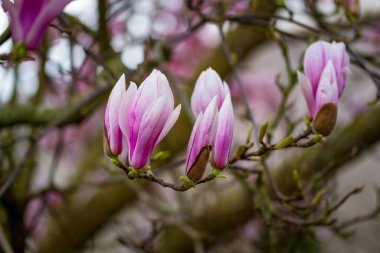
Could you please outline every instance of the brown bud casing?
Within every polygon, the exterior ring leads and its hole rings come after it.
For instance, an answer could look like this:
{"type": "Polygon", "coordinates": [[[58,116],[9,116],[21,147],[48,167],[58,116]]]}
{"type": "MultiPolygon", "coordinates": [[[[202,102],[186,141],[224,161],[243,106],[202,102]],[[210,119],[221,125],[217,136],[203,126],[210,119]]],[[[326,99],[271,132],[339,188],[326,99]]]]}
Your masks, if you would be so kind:
{"type": "Polygon", "coordinates": [[[104,126],[103,135],[103,149],[105,156],[109,158],[113,157],[113,155],[110,148],[108,140],[106,130],[104,126]]]}
{"type": "Polygon", "coordinates": [[[337,106],[333,103],[325,103],[321,108],[315,118],[313,123],[313,127],[315,131],[324,136],[329,136],[334,128],[336,122],[337,116],[337,106]]]}
{"type": "Polygon", "coordinates": [[[194,182],[196,182],[200,180],[202,178],[206,168],[208,162],[211,149],[211,146],[205,146],[198,155],[194,164],[190,169],[187,175],[188,178],[194,182]]]}

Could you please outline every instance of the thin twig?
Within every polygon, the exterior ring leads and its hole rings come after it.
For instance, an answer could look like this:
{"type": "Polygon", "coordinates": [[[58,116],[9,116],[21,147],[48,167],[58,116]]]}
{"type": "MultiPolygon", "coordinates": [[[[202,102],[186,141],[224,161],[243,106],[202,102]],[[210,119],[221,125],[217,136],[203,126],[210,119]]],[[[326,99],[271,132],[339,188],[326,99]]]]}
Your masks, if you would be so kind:
{"type": "Polygon", "coordinates": [[[242,94],[245,105],[248,112],[254,129],[253,128],[253,132],[254,138],[256,143],[259,143],[258,133],[259,129],[249,102],[248,93],[240,78],[239,71],[235,67],[234,61],[233,61],[231,53],[224,34],[222,29],[222,25],[218,25],[218,29],[221,40],[221,44],[225,55],[227,59],[229,64],[232,68],[232,74],[237,83],[239,87],[240,93],[242,94]]]}

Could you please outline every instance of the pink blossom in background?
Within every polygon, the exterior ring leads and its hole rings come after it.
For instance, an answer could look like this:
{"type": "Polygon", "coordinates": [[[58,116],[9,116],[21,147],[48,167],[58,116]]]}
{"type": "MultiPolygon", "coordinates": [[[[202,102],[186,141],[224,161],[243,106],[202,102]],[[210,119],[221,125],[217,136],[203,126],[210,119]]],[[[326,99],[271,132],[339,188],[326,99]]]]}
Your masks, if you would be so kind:
{"type": "MultiPolygon", "coordinates": [[[[79,91],[83,92],[87,91],[89,87],[93,86],[96,82],[97,72],[97,65],[93,58],[89,56],[86,56],[77,70],[76,75],[77,80],[76,84],[79,91]]],[[[78,42],[80,43],[83,48],[89,51],[94,55],[98,54],[99,50],[99,46],[95,43],[92,37],[85,33],[79,33],[77,37],[78,42]]]]}
{"type": "Polygon", "coordinates": [[[361,115],[364,111],[370,108],[368,104],[368,103],[370,100],[370,98],[365,98],[365,96],[361,95],[353,94],[355,95],[350,96],[348,100],[348,106],[350,113],[351,111],[352,116],[357,117],[361,115]]]}
{"type": "MultiPolygon", "coordinates": [[[[99,131],[104,129],[95,126],[99,126],[99,122],[103,121],[104,111],[101,109],[95,112],[88,118],[80,124],[69,125],[61,129],[62,138],[62,142],[61,144],[63,148],[62,153],[62,157],[67,160],[71,161],[73,165],[77,161],[81,159],[81,155],[84,149],[86,149],[86,144],[92,141],[95,137],[99,135],[99,131]]],[[[57,144],[58,140],[58,130],[54,130],[47,133],[42,137],[38,144],[41,149],[45,151],[50,151],[54,150],[57,144]]]]}
{"type": "Polygon", "coordinates": [[[121,35],[120,36],[124,35],[127,31],[127,20],[126,16],[116,13],[108,20],[107,27],[109,31],[111,37],[117,36],[121,35]]]}
{"type": "Polygon", "coordinates": [[[226,14],[233,15],[240,14],[247,10],[251,2],[250,0],[206,0],[208,1],[204,1],[201,8],[203,13],[211,15],[212,14],[219,13],[221,8],[226,14]]]}
{"type": "Polygon", "coordinates": [[[203,28],[188,37],[180,42],[175,46],[170,59],[168,65],[169,70],[175,75],[186,79],[190,78],[194,75],[196,70],[198,70],[200,62],[210,56],[212,45],[211,46],[205,43],[201,36],[208,30],[203,28]]]}
{"type": "MultiPolygon", "coordinates": [[[[274,118],[278,110],[281,102],[282,95],[281,92],[276,84],[275,75],[264,72],[252,72],[248,70],[243,70],[240,77],[247,93],[249,100],[250,106],[255,116],[259,122],[264,122],[274,118]]],[[[231,89],[232,95],[237,103],[237,109],[239,113],[246,113],[246,109],[243,102],[243,98],[238,85],[235,80],[231,80],[231,89]]]]}
{"type": "Polygon", "coordinates": [[[31,231],[34,238],[38,239],[42,237],[46,232],[47,219],[45,215],[48,208],[55,208],[63,203],[63,199],[61,195],[56,192],[50,191],[43,196],[34,198],[29,201],[26,207],[24,215],[24,222],[27,230],[31,231]]]}
{"type": "Polygon", "coordinates": [[[12,37],[15,43],[22,43],[28,50],[33,50],[38,48],[43,36],[49,25],[63,10],[66,5],[72,1],[72,0],[17,0],[13,3],[9,0],[3,0],[2,5],[4,9],[9,14],[12,33],[12,37]]]}
{"type": "Polygon", "coordinates": [[[94,84],[96,80],[97,75],[96,70],[97,66],[96,64],[91,57],[86,57],[79,68],[77,74],[76,72],[77,78],[77,83],[78,89],[80,92],[84,92],[88,90],[90,86],[94,84]]]}
{"type": "Polygon", "coordinates": [[[380,20],[376,20],[378,21],[371,23],[364,29],[363,34],[364,43],[363,50],[364,50],[370,53],[375,53],[379,54],[380,52],[380,20]]]}
{"type": "Polygon", "coordinates": [[[192,34],[187,34],[188,30],[199,21],[198,15],[190,15],[183,1],[179,1],[175,4],[169,3],[160,3],[153,19],[153,32],[152,37],[168,41],[175,41],[171,46],[171,55],[168,63],[168,67],[171,73],[179,77],[187,79],[192,77],[199,68],[199,63],[210,56],[210,51],[215,45],[215,43],[210,43],[213,39],[210,30],[210,26],[206,25],[191,33],[192,34]],[[188,16],[192,16],[189,21],[188,16]]]}

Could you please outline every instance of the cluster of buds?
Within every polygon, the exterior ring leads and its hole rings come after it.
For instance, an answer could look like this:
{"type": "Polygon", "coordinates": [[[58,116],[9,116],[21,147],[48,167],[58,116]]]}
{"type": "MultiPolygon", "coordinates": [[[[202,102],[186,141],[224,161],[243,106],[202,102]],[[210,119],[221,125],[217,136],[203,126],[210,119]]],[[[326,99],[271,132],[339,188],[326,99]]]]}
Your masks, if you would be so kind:
{"type": "Polygon", "coordinates": [[[145,168],[149,163],[151,155],[154,149],[162,139],[166,136],[177,120],[182,106],[178,105],[173,111],[174,105],[174,99],[173,94],[166,77],[160,71],[154,70],[142,83],[138,89],[135,83],[131,82],[127,90],[125,78],[123,74],[114,87],[110,95],[107,105],[105,115],[105,139],[104,143],[105,147],[105,152],[107,156],[119,162],[124,166],[139,170],[145,168]]]}
{"type": "Polygon", "coordinates": [[[305,74],[298,72],[298,80],[301,85],[303,94],[305,98],[308,108],[308,116],[313,122],[313,127],[315,131],[327,137],[332,131],[335,125],[337,116],[337,104],[345,88],[347,75],[350,73],[349,66],[349,58],[344,43],[329,43],[322,41],[318,41],[309,46],[305,53],[304,64],[305,74]]]}
{"type": "Polygon", "coordinates": [[[228,165],[233,133],[233,111],[229,87],[219,76],[215,71],[210,68],[201,73],[196,83],[191,99],[191,105],[193,113],[196,117],[196,121],[191,134],[187,150],[186,169],[186,174],[189,179],[195,182],[201,179],[203,175],[208,162],[211,151],[213,155],[212,164],[215,169],[222,170],[228,165]]]}
{"type": "Polygon", "coordinates": [[[21,45],[29,50],[35,50],[40,44],[44,34],[50,24],[63,10],[66,5],[73,0],[15,0],[12,2],[9,0],[2,0],[2,5],[4,9],[8,14],[10,19],[13,42],[17,45],[21,45]]]}

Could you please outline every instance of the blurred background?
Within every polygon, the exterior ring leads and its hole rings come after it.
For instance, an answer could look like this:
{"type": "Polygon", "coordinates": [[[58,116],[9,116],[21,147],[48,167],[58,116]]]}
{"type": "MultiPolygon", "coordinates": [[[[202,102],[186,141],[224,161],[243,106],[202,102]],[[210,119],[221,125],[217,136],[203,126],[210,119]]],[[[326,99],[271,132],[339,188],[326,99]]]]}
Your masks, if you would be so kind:
{"type": "Polygon", "coordinates": [[[28,57],[21,60],[7,58],[14,46],[10,36],[8,15],[0,7],[0,166],[0,220],[1,224],[0,241],[4,252],[309,252],[378,252],[380,230],[378,194],[380,185],[380,150],[379,141],[380,114],[378,105],[380,81],[380,0],[345,1],[321,0],[252,1],[246,0],[74,0],[67,5],[62,13],[51,23],[38,49],[28,52],[28,57]],[[271,143],[277,143],[289,134],[298,135],[305,127],[303,119],[307,109],[295,76],[296,71],[302,69],[304,53],[310,42],[317,40],[344,41],[350,50],[351,70],[346,89],[339,104],[338,122],[332,135],[313,147],[281,150],[271,153],[266,160],[282,192],[291,194],[299,181],[294,179],[294,171],[300,174],[301,188],[307,187],[315,176],[320,184],[305,197],[316,201],[315,205],[295,210],[306,221],[319,221],[299,224],[282,221],[281,215],[287,216],[293,204],[276,198],[268,187],[267,179],[256,172],[261,168],[255,161],[240,161],[223,172],[227,179],[217,179],[184,192],[177,192],[140,179],[131,180],[103,155],[104,110],[109,93],[121,74],[125,72],[127,80],[140,84],[153,68],[161,70],[167,77],[175,96],[176,104],[183,104],[180,119],[155,151],[164,151],[164,156],[152,162],[152,174],[178,185],[180,176],[185,174],[184,158],[194,119],[190,107],[190,96],[199,73],[209,67],[213,67],[228,84],[232,93],[235,114],[232,156],[246,142],[250,121],[242,95],[232,74],[237,71],[246,89],[250,106],[259,125],[270,122],[271,143]],[[343,199],[343,203],[330,216],[336,220],[332,225],[318,220],[330,206],[343,199]],[[344,199],[347,194],[357,187],[363,187],[361,191],[344,199]],[[227,46],[231,52],[228,56],[223,46],[227,46]]]}

